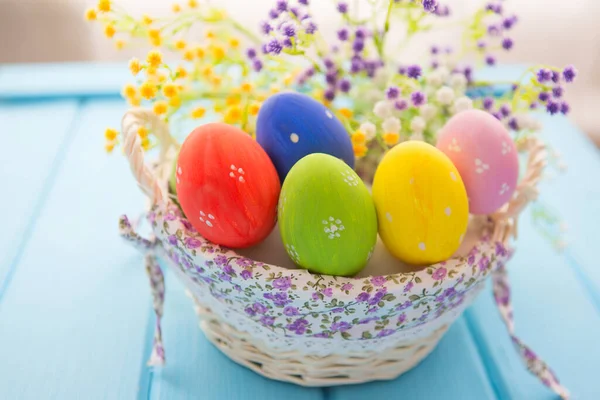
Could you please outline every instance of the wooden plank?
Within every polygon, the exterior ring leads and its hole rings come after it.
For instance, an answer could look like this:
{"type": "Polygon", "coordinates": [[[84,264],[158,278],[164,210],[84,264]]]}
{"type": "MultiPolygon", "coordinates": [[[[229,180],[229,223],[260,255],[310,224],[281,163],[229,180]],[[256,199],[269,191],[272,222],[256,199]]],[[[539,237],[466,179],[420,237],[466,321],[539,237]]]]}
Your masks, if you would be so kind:
{"type": "Polygon", "coordinates": [[[179,400],[190,399],[214,400],[231,399],[255,399],[268,400],[283,399],[290,400],[323,399],[323,391],[318,388],[307,388],[267,379],[231,361],[211,344],[204,336],[199,327],[199,321],[192,307],[192,300],[184,294],[183,287],[171,273],[166,275],[165,315],[163,321],[163,334],[167,359],[166,367],[154,370],[149,399],[175,399],[179,400]]]}
{"type": "Polygon", "coordinates": [[[19,255],[22,240],[26,240],[36,218],[43,206],[48,192],[53,185],[56,172],[71,138],[69,134],[76,115],[77,102],[73,100],[57,102],[4,102],[0,107],[0,121],[3,149],[0,153],[0,180],[6,189],[0,197],[0,208],[3,212],[0,234],[0,300],[19,255]]]}
{"type": "Polygon", "coordinates": [[[138,382],[146,361],[144,334],[149,314],[150,295],[141,255],[119,238],[117,232],[118,216],[124,212],[137,215],[144,205],[142,194],[136,186],[123,156],[108,157],[103,151],[103,130],[107,124],[117,126],[126,104],[104,101],[84,105],[74,133],[74,140],[64,151],[64,160],[36,224],[31,231],[10,285],[7,289],[0,305],[0,384],[3,399],[132,399],[138,394],[138,382]]]}
{"type": "MultiPolygon", "coordinates": [[[[367,384],[329,388],[327,391],[331,400],[361,400],[375,397],[385,399],[444,399],[453,400],[476,399],[480,400],[495,399],[495,395],[489,382],[483,365],[472,337],[462,316],[449,330],[442,339],[435,350],[419,365],[393,381],[372,382],[367,384]]],[[[480,296],[486,296],[485,292],[480,296]]]]}

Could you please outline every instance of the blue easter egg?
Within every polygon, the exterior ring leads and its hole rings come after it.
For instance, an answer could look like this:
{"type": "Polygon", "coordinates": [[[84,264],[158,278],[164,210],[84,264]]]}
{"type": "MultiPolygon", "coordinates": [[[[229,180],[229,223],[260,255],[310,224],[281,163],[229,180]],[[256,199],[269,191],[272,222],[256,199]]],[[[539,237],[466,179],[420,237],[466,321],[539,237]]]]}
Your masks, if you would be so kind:
{"type": "Polygon", "coordinates": [[[282,183],[289,171],[295,163],[307,155],[314,153],[324,153],[341,159],[353,169],[355,160],[352,144],[349,135],[340,121],[322,104],[308,96],[298,93],[289,92],[273,95],[265,101],[260,109],[257,119],[256,132],[256,140],[268,154],[276,168],[282,183]]]}

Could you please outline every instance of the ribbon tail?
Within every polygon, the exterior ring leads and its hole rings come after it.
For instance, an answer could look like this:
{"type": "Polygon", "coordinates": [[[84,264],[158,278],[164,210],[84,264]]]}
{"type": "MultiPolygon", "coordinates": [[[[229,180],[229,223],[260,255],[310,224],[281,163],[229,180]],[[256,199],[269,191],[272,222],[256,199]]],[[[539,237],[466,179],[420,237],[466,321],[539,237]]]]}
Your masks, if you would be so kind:
{"type": "Polygon", "coordinates": [[[150,366],[161,366],[165,364],[165,354],[162,337],[161,321],[163,314],[163,310],[165,289],[164,276],[154,254],[148,252],[145,257],[145,268],[149,279],[153,301],[153,307],[155,315],[155,328],[152,352],[148,364],[150,366]]]}
{"type": "Polygon", "coordinates": [[[508,279],[508,275],[505,266],[501,265],[493,274],[493,290],[496,304],[502,319],[510,335],[512,342],[529,372],[536,376],[541,382],[564,400],[568,400],[570,397],[568,390],[560,384],[559,380],[549,366],[515,335],[514,328],[513,314],[510,295],[510,285],[508,279]]]}

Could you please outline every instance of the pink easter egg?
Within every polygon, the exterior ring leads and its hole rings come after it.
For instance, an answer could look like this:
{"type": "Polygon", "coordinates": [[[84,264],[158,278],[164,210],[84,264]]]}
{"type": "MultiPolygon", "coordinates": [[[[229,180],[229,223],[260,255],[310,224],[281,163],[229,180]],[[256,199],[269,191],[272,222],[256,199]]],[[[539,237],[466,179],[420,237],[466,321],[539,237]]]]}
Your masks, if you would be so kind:
{"type": "Polygon", "coordinates": [[[469,202],[469,210],[471,214],[491,214],[511,199],[517,184],[519,170],[517,149],[507,130],[500,121],[487,112],[473,109],[461,112],[452,117],[441,130],[438,135],[437,148],[446,154],[453,162],[460,174],[465,185],[469,202]]]}

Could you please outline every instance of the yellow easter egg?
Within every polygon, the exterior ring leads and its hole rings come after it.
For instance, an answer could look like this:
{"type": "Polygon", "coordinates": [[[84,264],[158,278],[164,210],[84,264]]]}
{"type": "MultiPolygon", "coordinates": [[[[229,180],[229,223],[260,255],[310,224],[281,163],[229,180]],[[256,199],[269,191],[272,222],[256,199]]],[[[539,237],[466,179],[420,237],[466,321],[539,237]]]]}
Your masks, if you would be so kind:
{"type": "Polygon", "coordinates": [[[432,264],[450,258],[460,245],[466,232],[468,221],[468,200],[464,184],[456,168],[447,156],[435,147],[424,142],[416,141],[409,141],[397,145],[384,156],[375,173],[372,189],[378,219],[379,233],[388,250],[396,257],[407,263],[418,265],[432,264]]]}

